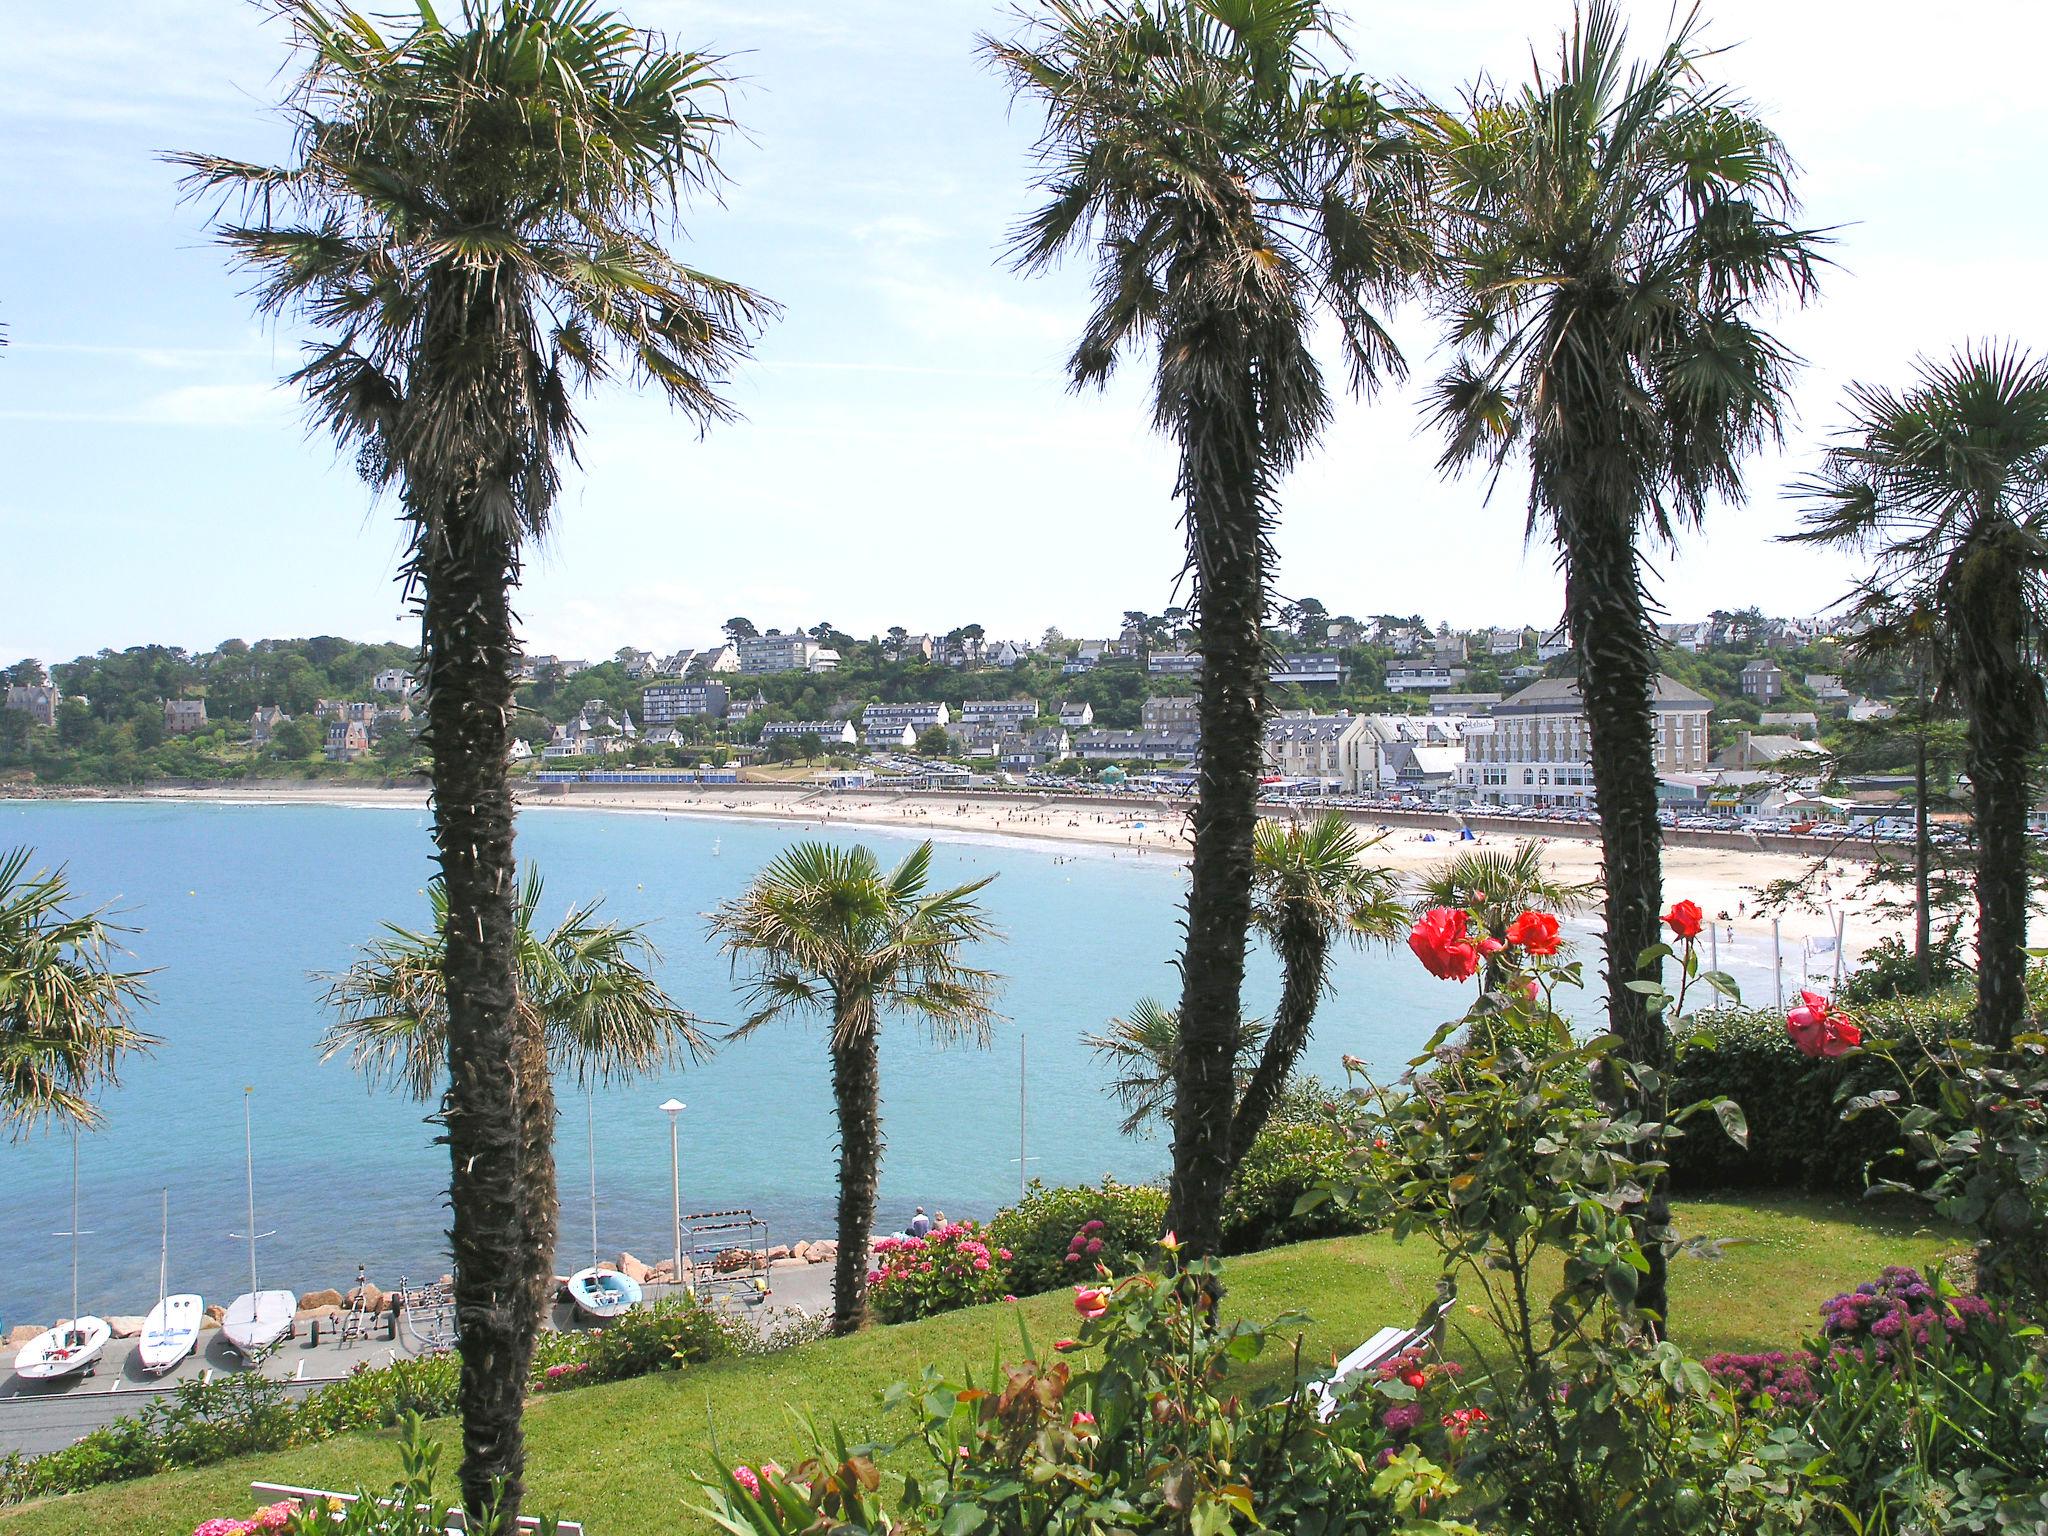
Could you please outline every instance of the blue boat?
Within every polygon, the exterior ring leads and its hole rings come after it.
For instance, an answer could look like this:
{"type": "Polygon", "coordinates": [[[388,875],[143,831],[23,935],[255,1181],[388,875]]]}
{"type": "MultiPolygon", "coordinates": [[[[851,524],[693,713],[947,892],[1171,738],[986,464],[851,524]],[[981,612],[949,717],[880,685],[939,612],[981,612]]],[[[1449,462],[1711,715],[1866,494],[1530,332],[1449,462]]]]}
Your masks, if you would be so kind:
{"type": "Polygon", "coordinates": [[[641,1301],[643,1293],[639,1283],[618,1272],[593,1267],[579,1271],[570,1277],[567,1287],[571,1299],[581,1311],[600,1321],[615,1318],[641,1301]]]}

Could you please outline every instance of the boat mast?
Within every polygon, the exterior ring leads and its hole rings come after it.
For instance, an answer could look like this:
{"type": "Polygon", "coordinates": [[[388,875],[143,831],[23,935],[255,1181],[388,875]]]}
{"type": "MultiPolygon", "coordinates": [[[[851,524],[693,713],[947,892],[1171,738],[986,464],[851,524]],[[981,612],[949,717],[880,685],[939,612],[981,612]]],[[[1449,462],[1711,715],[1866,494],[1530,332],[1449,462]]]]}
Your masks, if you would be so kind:
{"type": "Polygon", "coordinates": [[[168,1187],[162,1191],[162,1234],[160,1250],[160,1266],[159,1305],[166,1299],[167,1291],[168,1202],[168,1187]]]}
{"type": "Polygon", "coordinates": [[[79,1209],[78,1186],[78,1133],[74,1126],[71,1139],[71,1238],[72,1323],[75,1330],[79,1313],[79,1233],[78,1221],[79,1209]]]}
{"type": "Polygon", "coordinates": [[[252,1296],[257,1290],[256,1229],[253,1190],[253,1145],[251,1112],[252,1086],[245,1086],[245,1176],[250,1276],[250,1292],[252,1296]]]}
{"type": "Polygon", "coordinates": [[[594,1130],[594,1084],[586,1081],[586,1121],[589,1169],[591,1236],[591,1264],[594,1269],[598,1262],[598,1225],[594,1130]]]}

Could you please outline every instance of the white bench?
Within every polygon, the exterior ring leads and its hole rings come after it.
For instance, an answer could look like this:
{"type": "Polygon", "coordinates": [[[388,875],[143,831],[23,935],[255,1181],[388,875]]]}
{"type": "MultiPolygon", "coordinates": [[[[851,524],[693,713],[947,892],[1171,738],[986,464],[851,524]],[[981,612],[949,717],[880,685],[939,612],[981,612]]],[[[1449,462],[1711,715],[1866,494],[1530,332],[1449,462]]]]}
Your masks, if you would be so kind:
{"type": "MultiPolygon", "coordinates": [[[[359,1496],[255,1481],[250,1487],[259,1505],[292,1499],[306,1505],[333,1501],[346,1504],[355,1502],[359,1496]]],[[[446,1533],[466,1533],[469,1529],[465,1512],[458,1507],[447,1510],[443,1528],[446,1533]]],[[[541,1518],[522,1514],[516,1522],[516,1529],[523,1532],[541,1532],[545,1523],[541,1518]]],[[[586,1536],[580,1522],[560,1520],[552,1528],[561,1536],[586,1536]]],[[[378,1500],[379,1504],[389,1504],[389,1500],[378,1500]]]]}
{"type": "Polygon", "coordinates": [[[1325,1421],[1335,1416],[1341,1401],[1336,1388],[1348,1378],[1370,1372],[1412,1348],[1433,1346],[1439,1339],[1446,1319],[1455,1301],[1454,1294],[1445,1293],[1428,1308],[1419,1322],[1412,1328],[1383,1327],[1337,1363],[1328,1378],[1311,1384],[1308,1391],[1316,1406],[1317,1417],[1325,1421]]]}

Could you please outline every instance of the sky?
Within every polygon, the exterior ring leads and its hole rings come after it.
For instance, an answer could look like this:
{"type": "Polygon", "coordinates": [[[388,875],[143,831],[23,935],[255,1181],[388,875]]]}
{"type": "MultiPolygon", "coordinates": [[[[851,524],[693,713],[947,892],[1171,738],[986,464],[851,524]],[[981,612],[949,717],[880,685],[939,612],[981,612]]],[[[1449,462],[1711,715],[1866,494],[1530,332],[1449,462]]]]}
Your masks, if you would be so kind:
{"type": "MultiPolygon", "coordinates": [[[[700,435],[649,397],[612,388],[583,403],[586,433],[548,544],[533,552],[518,603],[530,651],[577,656],[702,644],[733,614],[784,629],[825,620],[858,635],[982,624],[992,637],[1106,634],[1126,609],[1168,606],[1181,562],[1171,447],[1148,429],[1142,357],[1101,393],[1070,394],[1061,368],[1088,305],[1086,266],[1026,279],[1004,265],[1004,234],[1030,205],[1034,117],[975,56],[977,36],[1016,28],[1009,5],[953,0],[620,0],[626,15],[683,47],[723,53],[740,79],[724,197],[692,207],[675,241],[699,267],[754,286],[784,307],[731,387],[744,420],[700,435]]],[[[288,146],[273,107],[291,76],[285,28],[243,0],[18,0],[0,66],[0,452],[0,662],[157,642],[204,650],[229,637],[418,638],[395,583],[400,531],[280,385],[304,333],[260,322],[160,154],[186,148],[275,160],[288,146]]],[[[1748,466],[1748,496],[1656,560],[1656,595],[1673,618],[1753,604],[1787,616],[1822,610],[1854,574],[1848,558],[1773,544],[1798,515],[1783,488],[1812,464],[1852,380],[1904,384],[1915,356],[1991,335],[2048,347],[2048,204],[2038,195],[2048,124],[2037,103],[2048,7],[2003,0],[1933,10],[1898,0],[1709,0],[1715,72],[1753,98],[1800,162],[1804,222],[1836,231],[1819,303],[1778,317],[1781,334],[1805,359],[1790,442],[1748,466]]],[[[1409,385],[1341,405],[1318,451],[1282,485],[1277,591],[1359,615],[1415,612],[1460,624],[1554,621],[1562,600],[1549,549],[1524,544],[1525,477],[1440,479],[1416,401],[1438,364],[1428,315],[1394,317],[1413,369],[1409,385]]],[[[1519,80],[1569,17],[1569,0],[1353,0],[1340,29],[1357,68],[1448,96],[1481,71],[1519,80]]],[[[1629,0],[1635,46],[1654,47],[1671,21],[1665,0],[1629,0]]]]}

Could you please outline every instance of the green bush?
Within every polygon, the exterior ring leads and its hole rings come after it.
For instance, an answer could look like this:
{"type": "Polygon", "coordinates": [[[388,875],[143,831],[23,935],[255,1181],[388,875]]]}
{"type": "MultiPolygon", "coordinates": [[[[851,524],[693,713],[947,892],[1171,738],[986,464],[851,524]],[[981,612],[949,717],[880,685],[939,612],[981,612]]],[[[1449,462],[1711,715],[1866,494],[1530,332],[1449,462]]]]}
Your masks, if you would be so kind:
{"type": "MultiPolygon", "coordinates": [[[[1895,1123],[1879,1115],[1843,1122],[1840,1096],[1896,1086],[1896,1073],[1887,1065],[1862,1056],[1809,1060],[1794,1048],[1782,1016],[1771,1010],[1741,1010],[1702,1015],[1693,1023],[1700,1040],[1685,1051],[1675,1071],[1671,1097],[1675,1105],[1724,1096],[1740,1104],[1748,1124],[1747,1149],[1704,1126],[1671,1141],[1668,1153],[1674,1187],[1683,1191],[1763,1188],[1860,1197],[1867,1186],[1866,1168],[1876,1177],[1899,1176],[1909,1165],[1901,1160],[1902,1139],[1895,1123]]],[[[1856,1014],[1867,1037],[1930,1044],[1969,1031],[1970,998],[1952,993],[1921,999],[1899,999],[1867,1006],[1856,1014]]]]}
{"type": "Polygon", "coordinates": [[[1254,1139],[1235,1175],[1224,1199],[1222,1238],[1225,1253],[1251,1252],[1276,1245],[1371,1231],[1379,1225],[1376,1209],[1368,1203],[1346,1207],[1328,1201],[1296,1214],[1297,1202],[1310,1191],[1325,1187],[1345,1172],[1350,1138],[1334,1124],[1299,1121],[1269,1126],[1254,1139]]]}
{"type": "Polygon", "coordinates": [[[380,1368],[361,1364],[350,1375],[312,1393],[299,1405],[295,1440],[315,1440],[354,1429],[393,1427],[411,1413],[427,1419],[455,1414],[460,1371],[459,1359],[451,1352],[412,1358],[396,1359],[380,1368]]]}
{"type": "Polygon", "coordinates": [[[601,1328],[581,1336],[587,1340],[584,1354],[593,1380],[614,1381],[682,1368],[686,1364],[701,1364],[728,1352],[728,1324],[689,1296],[663,1298],[649,1306],[635,1307],[601,1328]]]}
{"type": "Polygon", "coordinates": [[[1006,1280],[1012,1294],[1043,1292],[1080,1279],[1090,1279],[1098,1262],[1122,1273],[1143,1267],[1151,1258],[1165,1219],[1166,1193],[1154,1187],[1122,1184],[1107,1176],[1100,1186],[1047,1187],[1035,1179],[1021,1202],[998,1213],[986,1229],[988,1246],[1012,1251],[1006,1280]],[[1084,1242],[1099,1242],[1102,1247],[1068,1262],[1075,1238],[1091,1220],[1103,1224],[1087,1236],[1084,1242]]]}

